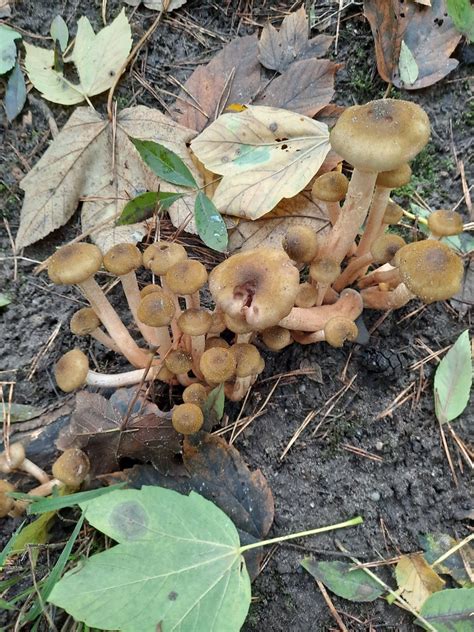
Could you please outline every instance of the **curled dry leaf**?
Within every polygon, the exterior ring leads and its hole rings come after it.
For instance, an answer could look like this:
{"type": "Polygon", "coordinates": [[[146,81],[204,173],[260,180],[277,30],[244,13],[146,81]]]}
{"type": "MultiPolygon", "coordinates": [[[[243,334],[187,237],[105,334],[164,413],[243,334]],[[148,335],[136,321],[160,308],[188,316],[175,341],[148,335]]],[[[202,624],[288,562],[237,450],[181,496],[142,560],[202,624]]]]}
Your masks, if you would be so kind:
{"type": "Polygon", "coordinates": [[[286,110],[261,106],[249,106],[244,112],[223,114],[191,143],[192,150],[207,169],[223,176],[214,194],[213,201],[219,211],[240,217],[257,219],[271,210],[284,198],[290,198],[302,191],[321,167],[329,151],[329,133],[326,125],[303,116],[286,110]]]}
{"type": "Polygon", "coordinates": [[[458,66],[458,61],[450,57],[461,38],[446,10],[445,0],[433,0],[431,8],[415,3],[402,3],[397,0],[364,0],[364,13],[370,24],[374,38],[378,71],[383,80],[406,89],[417,89],[429,86],[440,80],[458,66]],[[414,83],[404,83],[401,78],[399,65],[402,42],[406,45],[418,68],[418,75],[414,83]]]}
{"type": "MultiPolygon", "coordinates": [[[[194,132],[179,125],[168,117],[155,110],[142,106],[122,110],[117,117],[115,134],[112,123],[90,108],[80,107],[76,109],[60,133],[39,161],[21,182],[25,195],[16,242],[17,248],[22,248],[42,238],[68,221],[75,211],[80,200],[84,200],[82,208],[82,224],[84,231],[90,231],[92,239],[105,251],[116,243],[127,241],[140,241],[146,233],[146,224],[142,222],[125,226],[115,226],[127,202],[146,190],[157,191],[161,181],[145,166],[129,137],[159,142],[180,156],[191,170],[200,186],[201,178],[188,155],[186,144],[193,136],[194,132]]],[[[193,215],[195,193],[174,185],[165,184],[161,187],[171,192],[184,192],[184,196],[175,202],[169,212],[176,224],[190,221],[193,215]]]]}
{"type": "MultiPolygon", "coordinates": [[[[186,4],[187,0],[143,0],[143,3],[146,8],[157,11],[161,11],[170,12],[186,4]]],[[[127,4],[135,7],[139,5],[142,1],[142,0],[124,0],[127,4]]]]}

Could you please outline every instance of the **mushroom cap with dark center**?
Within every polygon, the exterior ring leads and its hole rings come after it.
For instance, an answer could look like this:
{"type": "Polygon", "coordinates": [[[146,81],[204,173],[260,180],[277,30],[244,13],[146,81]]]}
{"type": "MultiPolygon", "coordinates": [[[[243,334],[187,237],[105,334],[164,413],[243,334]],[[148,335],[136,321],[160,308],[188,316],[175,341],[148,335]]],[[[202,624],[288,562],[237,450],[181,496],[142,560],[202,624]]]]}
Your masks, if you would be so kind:
{"type": "Polygon", "coordinates": [[[207,281],[208,275],[205,266],[196,260],[186,259],[175,264],[169,268],[165,276],[166,282],[169,290],[178,295],[191,295],[198,291],[204,286],[207,281]]]}
{"type": "Polygon", "coordinates": [[[219,384],[229,380],[235,375],[236,367],[236,359],[234,354],[230,349],[215,347],[204,351],[200,359],[200,369],[204,377],[209,384],[219,384]]]}
{"type": "Polygon", "coordinates": [[[380,172],[377,177],[376,185],[391,189],[401,187],[409,183],[412,173],[411,167],[406,163],[393,170],[380,172]]]}
{"type": "Polygon", "coordinates": [[[442,237],[443,236],[450,236],[460,234],[463,230],[463,221],[461,215],[455,211],[443,210],[438,210],[430,214],[428,218],[428,226],[433,235],[442,237]]]}
{"type": "Polygon", "coordinates": [[[253,345],[249,343],[238,343],[231,346],[230,350],[233,352],[236,359],[236,369],[235,373],[237,377],[246,377],[258,374],[264,367],[264,363],[261,362],[262,358],[257,348],[253,345]]]}
{"type": "Polygon", "coordinates": [[[48,274],[52,282],[56,284],[72,285],[80,283],[86,280],[95,274],[100,268],[102,264],[102,254],[99,248],[93,244],[83,243],[76,243],[61,247],[53,256],[48,266],[48,274]]]}
{"type": "Polygon", "coordinates": [[[276,248],[262,247],[257,249],[237,253],[213,269],[209,277],[209,288],[217,306],[233,318],[243,317],[254,330],[266,329],[276,324],[291,311],[299,288],[299,273],[285,252],[276,248]]]}
{"type": "Polygon", "coordinates": [[[190,354],[185,351],[181,349],[172,350],[165,358],[164,361],[165,365],[169,371],[176,375],[180,374],[184,374],[191,370],[192,366],[192,358],[190,354]]]}
{"type": "Polygon", "coordinates": [[[172,424],[176,432],[186,435],[192,434],[198,432],[202,427],[204,420],[203,412],[199,406],[193,403],[185,403],[174,407],[172,414],[172,424]]]}
{"type": "Polygon", "coordinates": [[[172,242],[157,242],[151,245],[143,252],[143,265],[157,275],[164,276],[171,266],[187,258],[187,254],[185,249],[182,245],[172,242]]]}
{"type": "Polygon", "coordinates": [[[54,371],[56,382],[60,389],[66,392],[71,392],[85,384],[89,368],[88,358],[80,349],[76,348],[63,355],[55,365],[54,371]]]}
{"type": "Polygon", "coordinates": [[[115,245],[104,255],[103,262],[104,267],[110,272],[118,276],[125,275],[139,268],[142,264],[142,255],[139,249],[134,244],[128,243],[120,243],[115,245]]]}
{"type": "Polygon", "coordinates": [[[300,284],[299,288],[298,293],[295,299],[295,306],[299,307],[308,308],[314,306],[317,300],[318,293],[316,287],[310,283],[306,282],[300,284]]]}
{"type": "Polygon", "coordinates": [[[270,328],[265,330],[261,334],[262,339],[264,343],[270,350],[274,351],[278,351],[284,348],[292,343],[293,341],[290,331],[288,329],[278,326],[274,326],[270,328]]]}
{"type": "Polygon", "coordinates": [[[312,261],[309,272],[311,278],[319,283],[326,285],[332,284],[338,277],[341,271],[341,267],[337,262],[327,258],[312,261]]]}
{"type": "Polygon", "coordinates": [[[301,225],[296,225],[289,228],[282,242],[282,246],[290,259],[300,263],[308,263],[313,260],[317,253],[318,247],[318,241],[317,236],[314,230],[307,226],[301,225]]]}
{"type": "Polygon", "coordinates": [[[81,450],[77,448],[69,448],[63,452],[57,460],[53,463],[52,470],[53,476],[62,482],[67,486],[73,488],[78,488],[86,478],[90,470],[90,463],[86,454],[81,450]]]}
{"type": "Polygon", "coordinates": [[[183,333],[192,336],[200,336],[208,333],[213,321],[212,316],[207,310],[192,308],[184,311],[182,313],[179,317],[177,322],[180,329],[183,333]]]}
{"type": "Polygon", "coordinates": [[[101,322],[94,310],[91,308],[82,308],[74,313],[70,322],[70,329],[73,334],[81,336],[84,336],[89,334],[100,326],[101,322]]]}
{"type": "Polygon", "coordinates": [[[371,246],[371,253],[376,264],[384,264],[390,262],[401,247],[407,245],[403,238],[398,235],[387,233],[375,239],[371,246]]]}
{"type": "Polygon", "coordinates": [[[358,335],[358,329],[355,323],[349,319],[344,317],[334,317],[327,322],[324,328],[325,339],[328,344],[334,347],[338,348],[342,347],[345,341],[354,341],[358,335]]]}
{"type": "Polygon", "coordinates": [[[160,291],[162,289],[160,285],[154,284],[149,284],[145,286],[140,290],[140,297],[143,298],[149,294],[150,294],[156,291],[160,291]]]}
{"type": "Polygon", "coordinates": [[[383,220],[383,224],[392,224],[390,225],[397,224],[402,219],[403,215],[403,209],[397,204],[391,200],[389,200],[385,209],[383,220]]]}
{"type": "Polygon", "coordinates": [[[13,508],[15,503],[14,499],[8,496],[7,497],[7,493],[15,491],[15,487],[7,481],[0,479],[0,518],[6,517],[10,512],[13,508]]]}
{"type": "Polygon", "coordinates": [[[337,171],[331,171],[319,176],[313,183],[311,194],[312,198],[316,201],[318,200],[330,202],[337,202],[343,200],[345,197],[348,189],[349,181],[345,175],[337,171]]]}
{"type": "Polygon", "coordinates": [[[462,259],[446,245],[438,241],[432,240],[425,240],[406,245],[397,252],[394,260],[399,269],[401,278],[408,289],[426,303],[430,303],[439,300],[445,300],[455,295],[460,288],[464,270],[462,259]]]}
{"type": "Polygon", "coordinates": [[[160,288],[157,290],[148,294],[141,299],[137,311],[137,316],[140,321],[149,326],[156,327],[160,327],[168,325],[171,321],[175,313],[176,309],[172,295],[167,291],[160,288]]]}
{"type": "Polygon", "coordinates": [[[182,397],[184,403],[192,403],[197,405],[201,408],[203,408],[207,400],[208,394],[208,389],[203,385],[199,383],[195,383],[186,387],[183,392],[182,397]]]}
{"type": "Polygon", "coordinates": [[[430,134],[429,118],[421,107],[411,102],[392,99],[379,99],[360,106],[356,105],[348,108],[342,113],[330,135],[330,142],[334,151],[360,171],[373,172],[392,171],[413,159],[428,142],[430,134]]]}

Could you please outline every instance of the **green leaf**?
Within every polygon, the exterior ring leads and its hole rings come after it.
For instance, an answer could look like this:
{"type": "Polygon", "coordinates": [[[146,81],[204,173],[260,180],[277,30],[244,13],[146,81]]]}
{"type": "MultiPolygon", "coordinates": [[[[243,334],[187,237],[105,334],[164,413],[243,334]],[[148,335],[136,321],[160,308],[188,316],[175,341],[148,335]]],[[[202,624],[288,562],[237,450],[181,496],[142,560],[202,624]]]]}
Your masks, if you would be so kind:
{"type": "Polygon", "coordinates": [[[336,561],[332,562],[316,561],[310,558],[306,558],[301,563],[304,568],[314,577],[321,582],[337,595],[348,600],[358,602],[368,602],[373,601],[383,594],[384,590],[377,582],[361,569],[354,568],[354,565],[348,563],[336,561]]]}
{"type": "Polygon", "coordinates": [[[85,511],[88,522],[120,544],[86,560],[81,568],[70,571],[53,589],[48,601],[63,608],[76,619],[92,627],[120,630],[124,632],[156,632],[158,625],[165,631],[239,632],[250,605],[250,580],[241,554],[237,530],[228,517],[217,507],[194,492],[187,496],[160,487],[144,487],[140,490],[122,490],[90,503],[85,511]]]}
{"type": "Polygon", "coordinates": [[[13,121],[22,110],[26,100],[26,86],[24,76],[20,68],[19,62],[17,61],[13,70],[9,76],[4,99],[4,105],[8,121],[13,121]]]}
{"type": "Polygon", "coordinates": [[[458,589],[448,589],[435,593],[426,600],[421,609],[420,614],[439,632],[472,632],[473,628],[474,594],[474,588],[460,588],[458,589]]]}
{"type": "Polygon", "coordinates": [[[0,293],[0,308],[4,307],[10,304],[12,301],[11,297],[8,294],[4,293],[0,293]]]}
{"type": "Polygon", "coordinates": [[[51,36],[53,40],[58,42],[61,50],[63,54],[67,47],[69,38],[69,33],[67,25],[61,15],[57,15],[53,20],[51,24],[50,31],[51,36]]]}
{"type": "Polygon", "coordinates": [[[402,39],[399,58],[399,72],[401,81],[405,84],[411,85],[415,83],[419,74],[419,69],[416,61],[411,51],[402,39]]]}
{"type": "Polygon", "coordinates": [[[29,544],[44,544],[48,541],[49,527],[57,512],[52,511],[43,514],[22,529],[15,538],[12,546],[11,553],[14,554],[23,552],[29,544]]]}
{"type": "Polygon", "coordinates": [[[21,35],[17,32],[6,25],[0,24],[0,75],[9,71],[15,64],[17,53],[15,42],[16,39],[21,39],[21,35]]]}
{"type": "Polygon", "coordinates": [[[0,569],[2,569],[12,550],[14,543],[15,539],[22,529],[26,521],[23,521],[11,536],[9,540],[0,553],[0,569]]]}
{"type": "Polygon", "coordinates": [[[136,223],[143,221],[151,217],[156,210],[166,210],[177,200],[184,196],[180,193],[164,192],[159,192],[145,192],[135,197],[126,204],[117,223],[119,225],[124,225],[136,223]]]}
{"type": "Polygon", "coordinates": [[[465,330],[458,338],[453,346],[441,361],[436,371],[434,380],[435,410],[438,420],[442,423],[448,422],[458,417],[464,410],[468,404],[472,382],[472,372],[471,349],[469,331],[465,330]]]}
{"type": "Polygon", "coordinates": [[[130,138],[130,139],[138,151],[142,159],[153,172],[153,173],[167,182],[178,185],[188,187],[197,187],[197,184],[191,172],[179,156],[162,145],[153,141],[130,138]]]}
{"type": "Polygon", "coordinates": [[[228,245],[228,237],[226,225],[221,215],[212,201],[203,192],[199,191],[196,197],[195,206],[195,220],[198,233],[203,242],[209,247],[220,252],[226,252],[228,245]]]}
{"type": "Polygon", "coordinates": [[[211,390],[206,399],[203,409],[204,417],[206,421],[206,427],[210,429],[223,418],[225,403],[224,385],[220,383],[220,385],[211,390]]]}
{"type": "Polygon", "coordinates": [[[57,511],[64,508],[74,506],[79,504],[83,505],[88,502],[97,498],[102,497],[116,490],[121,489],[126,486],[126,483],[120,483],[107,487],[89,491],[76,493],[65,496],[55,496],[48,498],[32,497],[26,494],[13,493],[9,494],[14,498],[25,499],[29,499],[33,498],[33,502],[28,507],[28,514],[38,514],[53,511],[57,511]],[[34,498],[40,498],[37,500],[34,498]]]}
{"type": "MultiPolygon", "coordinates": [[[[10,423],[26,421],[38,416],[41,413],[42,409],[32,406],[28,405],[18,404],[12,403],[9,407],[10,423]]],[[[4,423],[4,412],[3,407],[0,407],[0,423],[4,423]]]]}
{"type": "MultiPolygon", "coordinates": [[[[459,584],[464,587],[472,586],[471,581],[466,569],[468,567],[474,563],[474,552],[471,544],[467,544],[463,547],[462,556],[459,550],[453,553],[439,564],[434,567],[435,571],[441,574],[448,574],[459,584]]],[[[424,557],[429,564],[432,564],[443,555],[458,544],[457,540],[446,534],[435,534],[429,533],[419,537],[420,544],[425,552],[424,557]]]]}
{"type": "Polygon", "coordinates": [[[457,29],[467,37],[472,43],[474,40],[474,8],[470,0],[446,0],[447,11],[454,23],[457,29]]]}

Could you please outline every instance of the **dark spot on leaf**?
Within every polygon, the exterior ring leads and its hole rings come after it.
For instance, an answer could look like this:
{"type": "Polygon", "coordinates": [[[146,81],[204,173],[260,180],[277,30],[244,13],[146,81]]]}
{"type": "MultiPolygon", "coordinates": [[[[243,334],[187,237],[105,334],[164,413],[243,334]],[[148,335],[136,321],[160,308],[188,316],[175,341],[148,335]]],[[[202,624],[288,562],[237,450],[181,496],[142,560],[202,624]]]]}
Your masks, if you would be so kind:
{"type": "Polygon", "coordinates": [[[277,130],[278,126],[276,122],[272,122],[269,126],[269,130],[274,133],[277,130]]]}
{"type": "Polygon", "coordinates": [[[177,599],[178,595],[179,594],[174,591],[171,591],[168,595],[168,599],[171,601],[175,601],[177,599]]]}
{"type": "Polygon", "coordinates": [[[111,77],[115,76],[115,71],[111,70],[109,72],[109,76],[111,77]]]}
{"type": "Polygon", "coordinates": [[[149,520],[141,504],[135,501],[127,501],[116,506],[110,517],[111,525],[127,540],[135,540],[140,538],[146,531],[149,520]]]}
{"type": "Polygon", "coordinates": [[[288,148],[288,145],[287,144],[283,144],[282,146],[281,144],[281,149],[284,150],[288,148]]]}

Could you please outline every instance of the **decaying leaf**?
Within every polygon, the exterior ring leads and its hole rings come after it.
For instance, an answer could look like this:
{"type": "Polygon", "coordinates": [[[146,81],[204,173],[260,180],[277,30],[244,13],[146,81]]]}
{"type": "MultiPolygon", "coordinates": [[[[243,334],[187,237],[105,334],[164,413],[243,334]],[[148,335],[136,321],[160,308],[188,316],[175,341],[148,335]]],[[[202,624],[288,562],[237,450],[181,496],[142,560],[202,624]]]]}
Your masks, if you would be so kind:
{"type": "Polygon", "coordinates": [[[126,457],[149,462],[162,471],[167,471],[175,455],[181,451],[179,436],[172,427],[170,414],[162,413],[155,404],[138,397],[129,414],[128,409],[136,393],[136,388],[116,390],[108,401],[101,395],[82,391],[76,395],[76,407],[69,424],[59,435],[57,445],[59,449],[64,450],[70,447],[77,447],[82,449],[88,454],[94,474],[104,474],[118,469],[120,459],[126,457]]]}
{"type": "MultiPolygon", "coordinates": [[[[60,133],[39,161],[21,182],[25,195],[16,242],[17,248],[22,248],[42,238],[68,221],[75,211],[80,200],[84,200],[82,208],[82,226],[85,231],[91,231],[91,238],[105,251],[116,243],[127,241],[140,241],[146,233],[145,222],[117,227],[116,222],[128,201],[145,191],[158,191],[161,183],[143,162],[129,138],[153,140],[162,144],[180,156],[192,172],[200,186],[201,178],[188,154],[186,144],[195,133],[179,125],[156,110],[142,106],[122,110],[117,117],[115,131],[112,124],[91,108],[81,107],[76,109],[60,133]]],[[[166,184],[160,188],[185,194],[168,210],[175,224],[186,223],[188,231],[193,232],[193,214],[195,193],[178,186],[166,184]]]]}
{"type": "Polygon", "coordinates": [[[259,51],[258,58],[261,64],[268,69],[283,73],[293,62],[306,59],[320,57],[325,54],[333,41],[333,37],[326,35],[319,35],[310,40],[308,36],[309,30],[305,8],[301,7],[298,11],[291,13],[285,17],[279,30],[275,29],[269,22],[263,29],[258,47],[259,51]]]}
{"type": "Polygon", "coordinates": [[[12,121],[22,110],[26,100],[26,89],[25,80],[18,61],[17,61],[13,70],[9,76],[5,93],[4,102],[5,109],[8,121],[12,121]]]}
{"type": "Polygon", "coordinates": [[[170,12],[186,4],[187,0],[124,0],[129,5],[136,7],[142,2],[145,7],[152,10],[170,12]]]}
{"type": "Polygon", "coordinates": [[[413,2],[403,4],[397,0],[364,0],[364,13],[370,24],[374,38],[378,72],[384,81],[392,83],[396,86],[411,90],[427,87],[440,80],[458,66],[458,61],[450,58],[461,37],[447,13],[445,0],[433,0],[430,7],[413,2]],[[399,65],[402,40],[410,51],[418,67],[418,78],[412,83],[404,83],[399,73],[399,65]]]}
{"type": "MultiPolygon", "coordinates": [[[[435,569],[438,573],[450,575],[458,584],[464,587],[472,585],[471,579],[466,569],[474,567],[474,549],[470,543],[467,543],[461,550],[457,550],[439,564],[435,565],[435,569]]],[[[426,560],[430,565],[458,544],[456,540],[447,534],[431,533],[419,537],[421,545],[425,551],[424,556],[426,560]]]]}
{"type": "Polygon", "coordinates": [[[354,602],[368,602],[373,601],[383,594],[384,588],[362,569],[356,569],[353,564],[344,562],[334,561],[330,562],[313,560],[312,558],[306,558],[300,563],[311,575],[324,584],[333,592],[339,596],[354,602]]]}
{"type": "Polygon", "coordinates": [[[7,72],[14,67],[17,54],[15,40],[23,37],[17,31],[3,24],[0,24],[0,75],[7,72]]]}
{"type": "Polygon", "coordinates": [[[418,611],[430,595],[443,589],[445,583],[429,565],[424,558],[422,554],[414,554],[412,555],[405,555],[401,557],[395,569],[395,573],[398,585],[401,590],[401,594],[404,599],[418,611]]]}
{"type": "Polygon", "coordinates": [[[303,190],[320,168],[329,151],[329,135],[327,126],[304,116],[282,109],[259,106],[249,106],[244,112],[223,114],[191,143],[192,150],[207,169],[223,176],[214,194],[213,201],[219,211],[240,217],[257,219],[271,210],[284,198],[291,198],[303,190]]]}
{"type": "Polygon", "coordinates": [[[401,44],[399,60],[399,73],[401,81],[406,85],[410,85],[414,84],[418,77],[419,71],[416,61],[412,53],[403,40],[401,44]]]}

